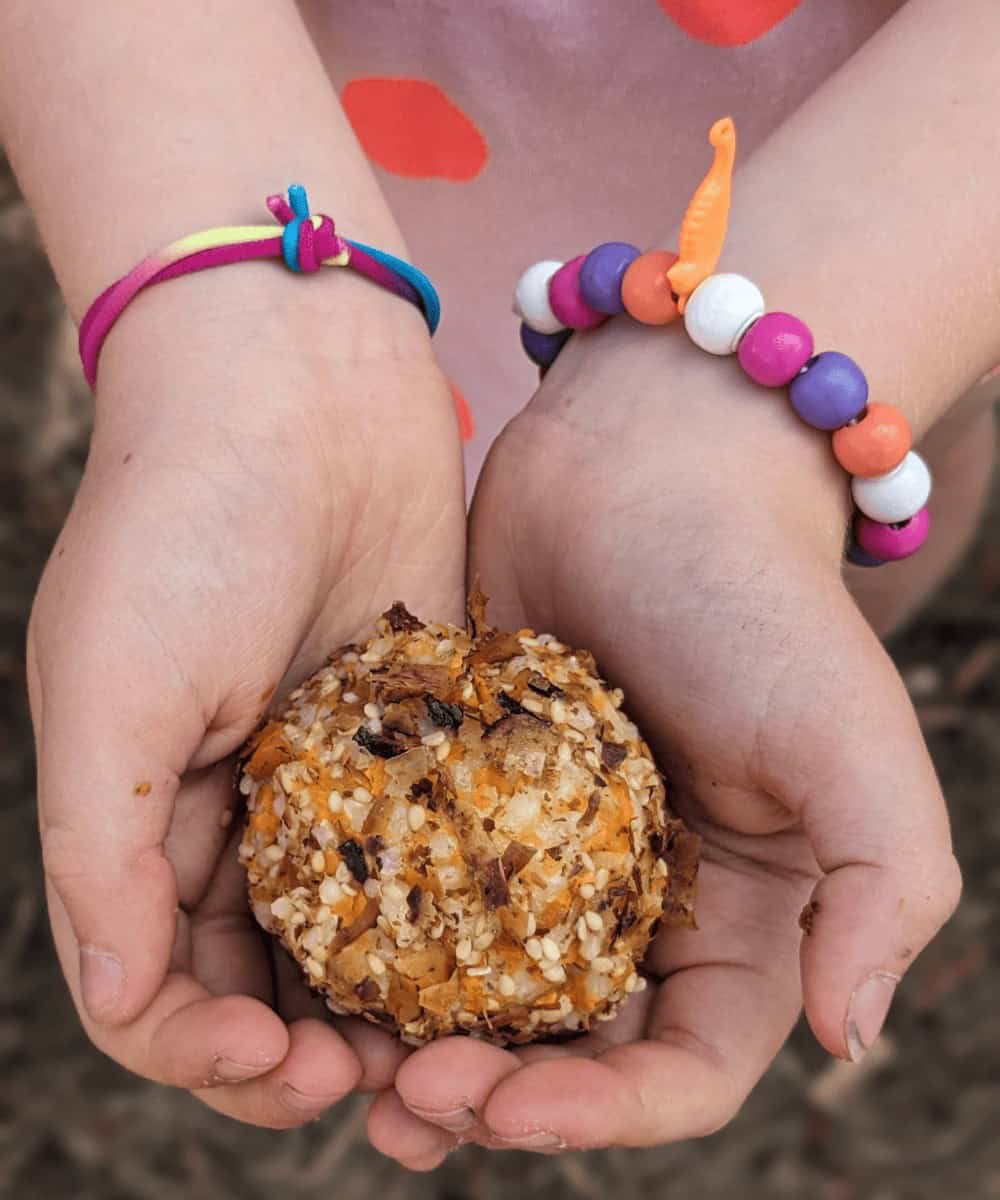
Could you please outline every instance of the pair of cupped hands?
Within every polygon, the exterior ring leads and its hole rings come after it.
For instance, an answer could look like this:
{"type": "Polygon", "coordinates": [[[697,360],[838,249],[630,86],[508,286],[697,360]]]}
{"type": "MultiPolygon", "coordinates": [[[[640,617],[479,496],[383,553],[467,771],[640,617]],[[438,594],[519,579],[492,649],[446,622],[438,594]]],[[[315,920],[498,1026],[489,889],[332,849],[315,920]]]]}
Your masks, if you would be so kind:
{"type": "MultiPolygon", "coordinates": [[[[187,1089],[215,1110],[260,1126],[296,1127],[356,1089],[376,1093],[368,1125],[373,1145],[413,1169],[433,1168],[459,1142],[549,1150],[657,1143],[707,1134],[730,1120],[783,1043],[802,1008],[829,1053],[857,1060],[877,1037],[897,980],[953,910],[960,888],[942,796],[903,685],[842,577],[847,489],[823,439],[799,425],[778,396],[753,389],[732,365],[694,351],[679,329],[649,331],[619,321],[574,341],[492,449],[467,520],[453,401],[418,318],[391,296],[375,316],[343,307],[332,321],[315,302],[205,288],[201,277],[159,288],[125,316],[104,351],[94,438],[84,479],[40,585],[28,639],[29,684],[38,747],[41,832],[52,926],[63,970],[87,1033],[99,1049],[143,1077],[187,1089]],[[252,921],[236,851],[242,818],[233,791],[233,754],[265,713],[339,644],[366,636],[376,615],[399,599],[423,619],[462,622],[466,579],[481,580],[495,625],[545,630],[592,652],[658,755],[673,806],[704,839],[695,930],[663,930],[642,965],[650,981],[616,1020],[569,1044],[506,1050],[455,1036],[414,1051],[360,1020],[331,1018],[252,921]]],[[[336,282],[360,305],[371,285],[336,282]]]]}

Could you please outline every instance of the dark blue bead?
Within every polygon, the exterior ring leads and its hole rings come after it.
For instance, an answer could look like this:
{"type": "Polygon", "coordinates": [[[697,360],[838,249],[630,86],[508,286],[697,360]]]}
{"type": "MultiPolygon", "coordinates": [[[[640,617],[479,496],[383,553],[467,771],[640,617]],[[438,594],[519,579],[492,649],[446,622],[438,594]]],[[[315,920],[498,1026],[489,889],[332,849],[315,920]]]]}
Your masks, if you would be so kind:
{"type": "Polygon", "coordinates": [[[622,279],[628,267],[640,254],[639,249],[632,244],[621,242],[611,242],[598,245],[586,257],[579,272],[579,284],[581,297],[590,307],[605,314],[616,315],[626,311],[621,296],[622,279]]]}
{"type": "Polygon", "coordinates": [[[556,358],[573,331],[568,329],[555,334],[540,333],[522,322],[520,333],[523,349],[531,361],[541,368],[547,368],[556,358]]]}
{"type": "Polygon", "coordinates": [[[854,565],[862,567],[876,567],[885,565],[885,561],[874,557],[867,552],[852,539],[847,549],[845,556],[848,562],[854,565]]]}
{"type": "Polygon", "coordinates": [[[800,418],[814,428],[831,431],[844,427],[865,411],[868,397],[868,384],[859,366],[847,355],[832,351],[822,353],[812,358],[790,384],[790,400],[800,418]]]}

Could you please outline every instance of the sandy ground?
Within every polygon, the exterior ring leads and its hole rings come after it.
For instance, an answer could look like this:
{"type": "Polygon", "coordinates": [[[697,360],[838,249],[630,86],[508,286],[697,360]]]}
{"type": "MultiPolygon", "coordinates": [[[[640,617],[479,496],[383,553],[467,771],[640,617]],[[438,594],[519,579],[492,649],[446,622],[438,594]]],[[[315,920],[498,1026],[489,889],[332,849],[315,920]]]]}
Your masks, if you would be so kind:
{"type": "Polygon", "coordinates": [[[364,1138],[364,1101],[349,1101],[308,1129],[280,1135],[228,1123],[184,1095],[133,1078],[95,1052],[82,1034],[63,986],[46,928],[35,833],[32,752],[24,689],[23,630],[34,586],[84,465],[92,409],[74,359],[73,340],[29,220],[8,176],[0,167],[0,701],[4,732],[0,755],[0,1197],[58,1200],[213,1200],[334,1195],[338,1200],[443,1198],[648,1196],[672,1200],[758,1200],[787,1197],[815,1200],[973,1200],[1000,1194],[1000,823],[1000,546],[993,531],[1000,512],[1000,487],[977,546],[960,574],[893,650],[910,687],[951,802],[967,888],[958,916],[905,980],[879,1048],[860,1069],[831,1063],[800,1028],[735,1123],[706,1141],[640,1152],[613,1151],[553,1158],[463,1150],[432,1176],[411,1176],[374,1154],[364,1138]]]}

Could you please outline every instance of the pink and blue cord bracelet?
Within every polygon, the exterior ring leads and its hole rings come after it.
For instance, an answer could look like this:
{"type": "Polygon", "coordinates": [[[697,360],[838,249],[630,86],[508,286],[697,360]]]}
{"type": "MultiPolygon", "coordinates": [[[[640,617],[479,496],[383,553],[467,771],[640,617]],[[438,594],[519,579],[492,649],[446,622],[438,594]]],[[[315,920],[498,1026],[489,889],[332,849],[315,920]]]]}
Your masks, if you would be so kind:
{"type": "Polygon", "coordinates": [[[82,320],[79,332],[79,350],[88,384],[95,387],[100,351],[117,318],[142,289],[184,274],[243,261],[272,258],[283,259],[289,269],[298,273],[314,273],[322,266],[345,266],[420,308],[432,335],[441,319],[438,295],[427,276],[410,264],[390,254],[337,235],[331,217],[310,214],[306,191],[299,183],[289,186],[287,202],[281,195],[268,196],[267,207],[284,228],[277,230],[271,226],[237,226],[213,228],[179,239],[145,259],[97,297],[82,320]]]}

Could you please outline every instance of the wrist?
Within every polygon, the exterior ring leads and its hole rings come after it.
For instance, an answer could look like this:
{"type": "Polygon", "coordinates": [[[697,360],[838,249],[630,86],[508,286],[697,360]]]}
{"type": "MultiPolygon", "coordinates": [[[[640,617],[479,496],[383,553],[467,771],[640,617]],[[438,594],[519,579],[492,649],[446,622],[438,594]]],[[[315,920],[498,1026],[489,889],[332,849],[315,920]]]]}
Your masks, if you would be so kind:
{"type": "Polygon", "coordinates": [[[747,522],[769,521],[786,536],[839,564],[851,511],[848,481],[833,456],[828,436],[804,426],[792,410],[784,392],[764,390],[748,380],[734,360],[710,357],[689,342],[682,329],[649,329],[622,320],[570,342],[527,410],[527,419],[549,425],[549,437],[567,438],[586,455],[607,460],[610,447],[619,463],[643,463],[642,477],[671,508],[684,508],[687,519],[745,512],[747,522]]]}

